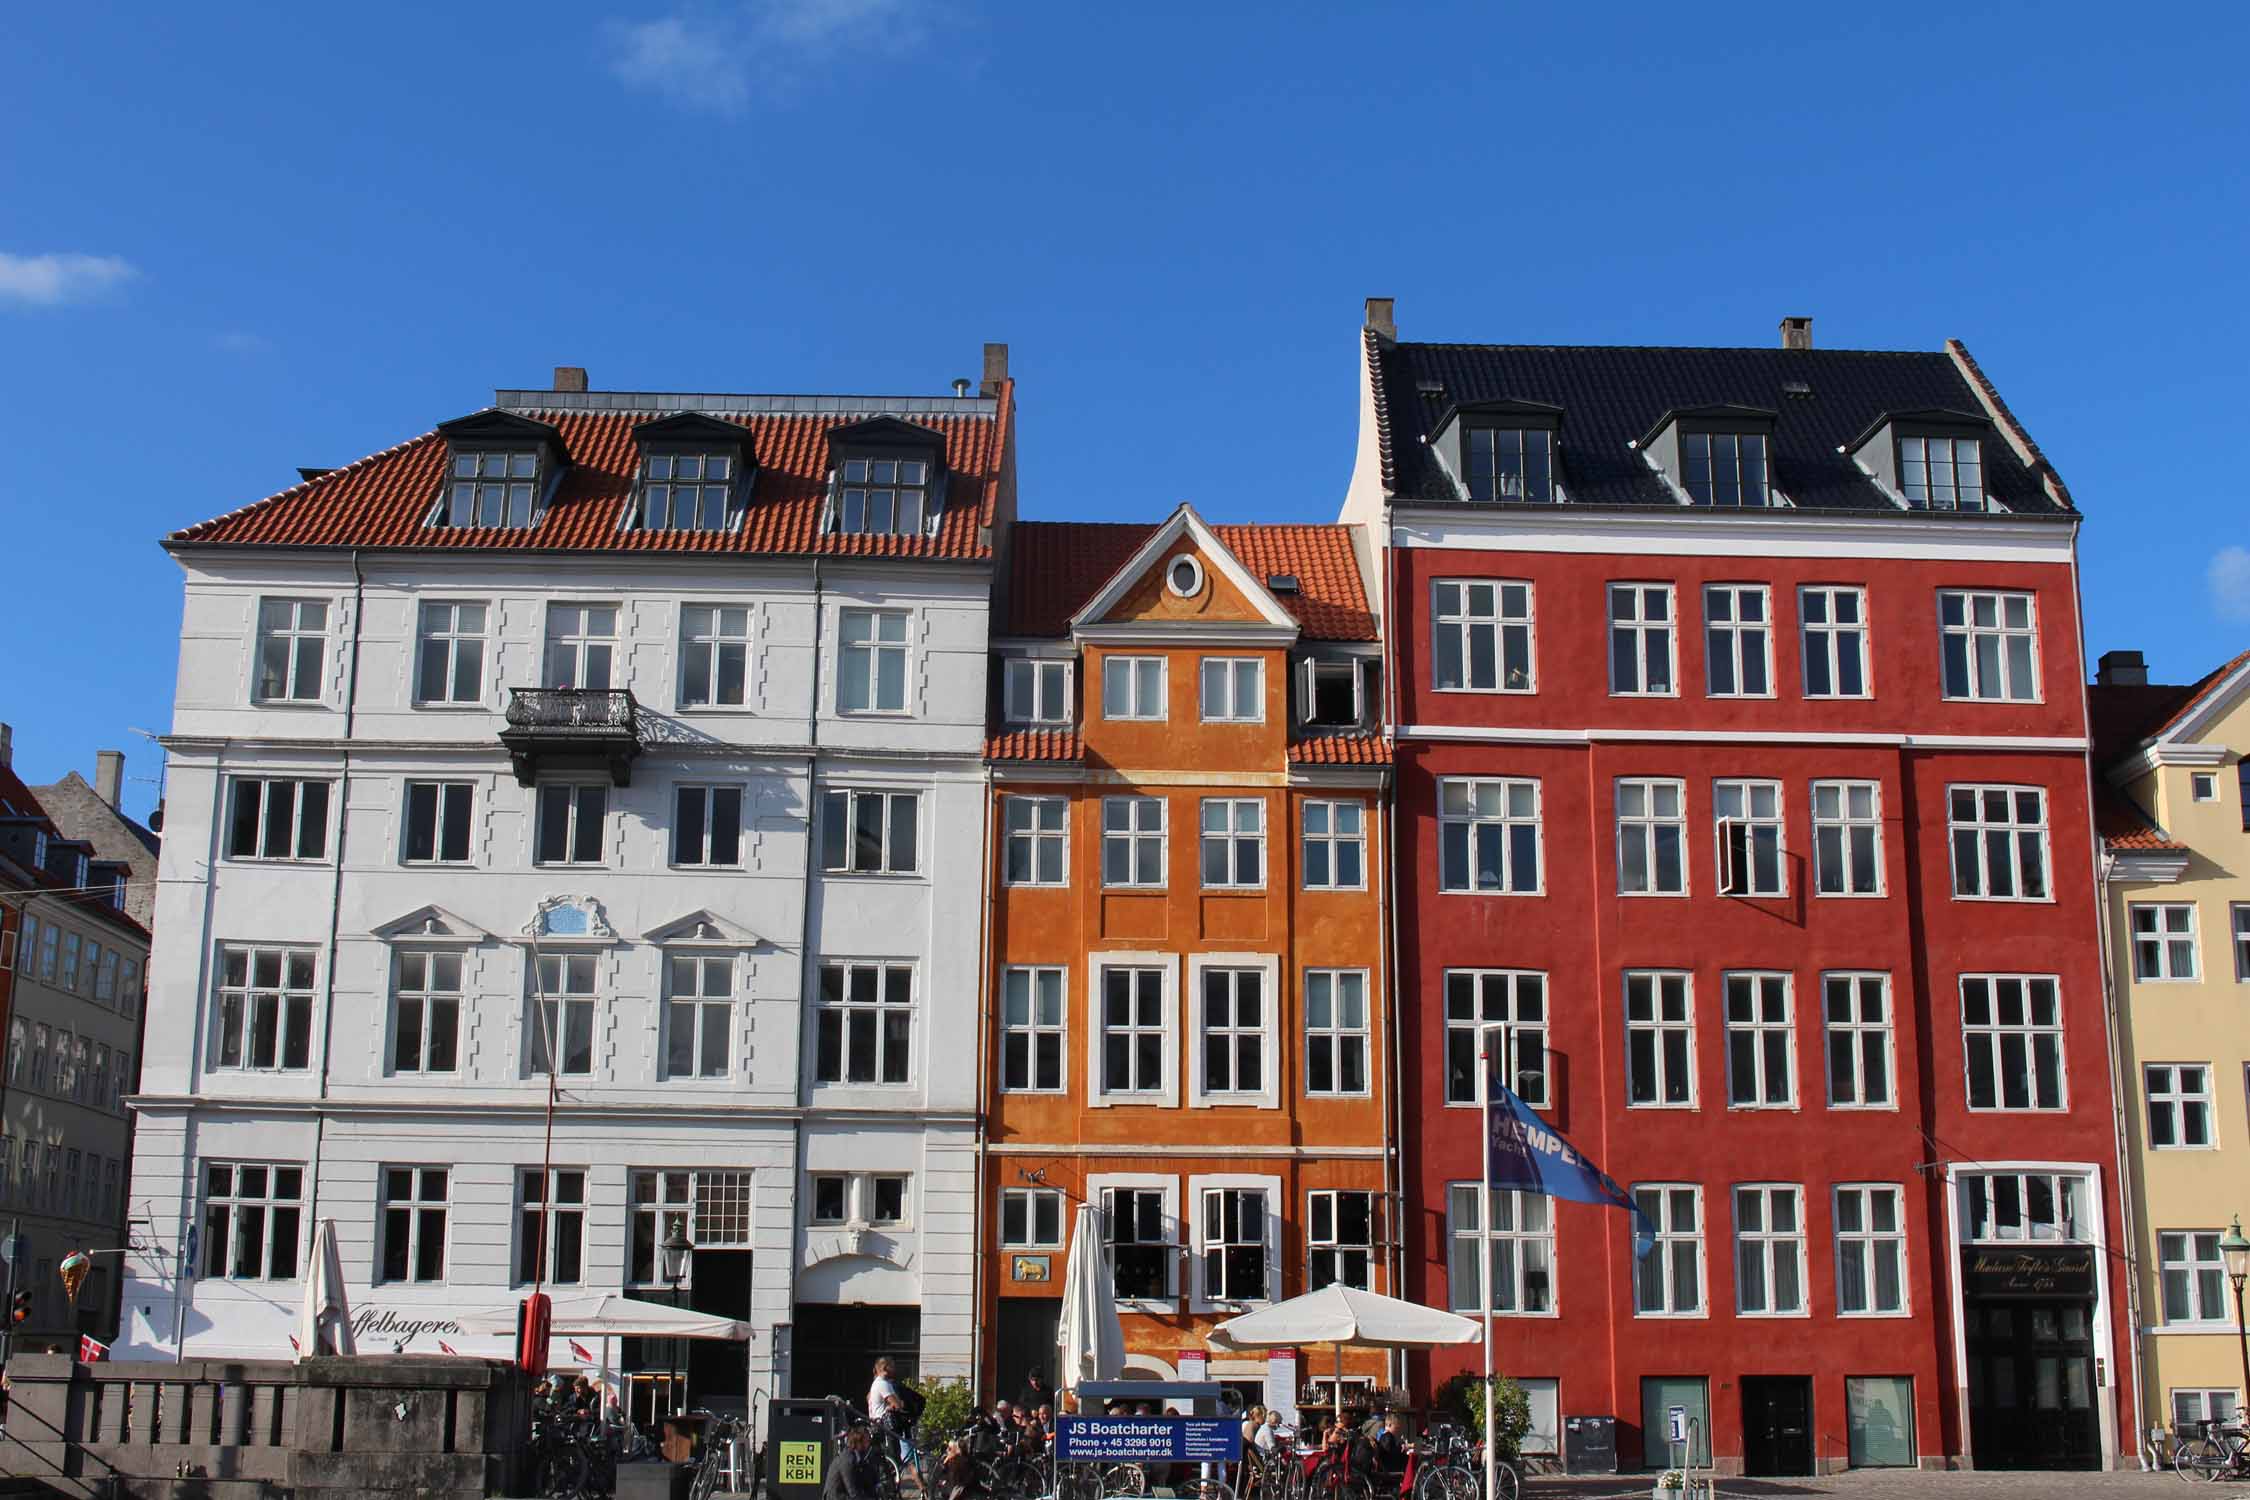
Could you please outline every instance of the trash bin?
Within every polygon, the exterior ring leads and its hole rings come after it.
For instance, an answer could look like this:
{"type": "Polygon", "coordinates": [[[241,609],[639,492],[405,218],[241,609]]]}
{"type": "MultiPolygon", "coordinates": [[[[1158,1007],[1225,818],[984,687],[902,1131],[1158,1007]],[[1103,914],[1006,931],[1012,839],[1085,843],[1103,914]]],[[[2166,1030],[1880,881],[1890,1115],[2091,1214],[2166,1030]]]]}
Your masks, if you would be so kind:
{"type": "Polygon", "coordinates": [[[772,1500],[820,1500],[827,1467],[835,1441],[847,1425],[847,1410],[842,1402],[829,1398],[776,1398],[770,1402],[766,1433],[765,1467],[766,1493],[772,1500]]]}
{"type": "Polygon", "coordinates": [[[694,1470],[691,1465],[656,1462],[619,1463],[615,1472],[614,1500],[685,1500],[690,1495],[694,1470]]]}
{"type": "Polygon", "coordinates": [[[1598,1416],[1570,1416],[1564,1420],[1563,1443],[1564,1470],[1569,1475],[1618,1473],[1614,1416],[1598,1416]]]}

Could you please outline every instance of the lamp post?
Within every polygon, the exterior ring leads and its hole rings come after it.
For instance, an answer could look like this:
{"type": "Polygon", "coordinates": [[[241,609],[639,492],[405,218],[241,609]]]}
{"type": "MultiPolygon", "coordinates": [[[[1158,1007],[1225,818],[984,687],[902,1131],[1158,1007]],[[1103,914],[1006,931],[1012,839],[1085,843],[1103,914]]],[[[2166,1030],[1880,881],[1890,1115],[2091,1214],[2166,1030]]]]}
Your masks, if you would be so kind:
{"type": "Polygon", "coordinates": [[[2245,1282],[2250,1279],[2250,1237],[2245,1237],[2239,1214],[2234,1217],[2230,1230],[2218,1241],[2226,1271],[2233,1288],[2239,1345],[2244,1375],[2244,1398],[2250,1401],[2250,1330],[2246,1330],[2244,1323],[2245,1282]]]}
{"type": "MultiPolygon", "coordinates": [[[[674,1219],[666,1238],[660,1244],[663,1276],[670,1285],[674,1307],[682,1306],[681,1284],[686,1274],[693,1247],[685,1232],[684,1215],[674,1219]]],[[[673,1342],[672,1393],[675,1412],[684,1411],[684,1375],[680,1368],[680,1343],[676,1338],[673,1342]]]]}

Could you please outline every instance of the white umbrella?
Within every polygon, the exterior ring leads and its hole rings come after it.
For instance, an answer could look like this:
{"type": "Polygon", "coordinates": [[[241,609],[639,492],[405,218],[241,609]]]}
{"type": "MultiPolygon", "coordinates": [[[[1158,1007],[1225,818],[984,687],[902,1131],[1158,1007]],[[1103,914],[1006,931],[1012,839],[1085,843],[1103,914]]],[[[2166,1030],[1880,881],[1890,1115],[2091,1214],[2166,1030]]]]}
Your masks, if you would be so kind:
{"type": "MultiPolygon", "coordinates": [[[[612,1291],[551,1295],[550,1337],[635,1337],[703,1339],[749,1339],[754,1331],[749,1323],[691,1309],[652,1302],[612,1291]]],[[[517,1309],[512,1305],[498,1309],[485,1309],[462,1315],[459,1321],[498,1334],[513,1335],[517,1309]]]]}
{"type": "Polygon", "coordinates": [[[1067,1259],[1057,1344],[1061,1356],[1054,1383],[1057,1388],[1074,1387],[1082,1381],[1115,1379],[1123,1369],[1124,1339],[1114,1297],[1114,1282],[1099,1215],[1091,1204],[1080,1204],[1075,1218],[1072,1245],[1067,1259]]]}
{"type": "Polygon", "coordinates": [[[1335,1284],[1222,1322],[1211,1334],[1208,1342],[1222,1348],[1282,1348],[1327,1342],[1335,1347],[1337,1403],[1341,1416],[1343,1351],[1346,1346],[1385,1348],[1427,1348],[1468,1343],[1481,1337],[1481,1329],[1473,1320],[1403,1300],[1335,1284]]]}
{"type": "Polygon", "coordinates": [[[324,1355],[351,1355],[356,1352],[334,1220],[325,1218],[318,1225],[312,1251],[310,1273],[305,1280],[305,1301],[301,1319],[298,1354],[300,1359],[324,1355]]]}

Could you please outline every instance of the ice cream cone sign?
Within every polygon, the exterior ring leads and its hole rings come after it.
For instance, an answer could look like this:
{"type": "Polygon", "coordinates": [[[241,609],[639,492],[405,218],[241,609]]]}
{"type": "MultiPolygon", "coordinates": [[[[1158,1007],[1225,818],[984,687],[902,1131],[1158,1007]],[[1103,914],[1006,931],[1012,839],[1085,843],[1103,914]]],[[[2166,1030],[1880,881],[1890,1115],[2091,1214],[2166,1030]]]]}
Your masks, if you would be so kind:
{"type": "Polygon", "coordinates": [[[69,1302],[75,1306],[82,1285],[91,1267],[90,1257],[84,1251],[74,1251],[62,1260],[58,1268],[69,1302]]]}

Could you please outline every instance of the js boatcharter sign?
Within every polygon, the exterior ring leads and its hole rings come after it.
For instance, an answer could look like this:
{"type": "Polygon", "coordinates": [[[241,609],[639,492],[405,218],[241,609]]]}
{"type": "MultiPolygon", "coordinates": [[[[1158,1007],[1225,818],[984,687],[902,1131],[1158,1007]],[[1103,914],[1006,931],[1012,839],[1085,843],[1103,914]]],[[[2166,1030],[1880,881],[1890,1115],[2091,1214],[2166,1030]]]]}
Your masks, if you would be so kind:
{"type": "Polygon", "coordinates": [[[1056,1458],[1071,1462],[1169,1462],[1238,1461],[1241,1456],[1240,1419],[1167,1416],[1108,1417],[1060,1415],[1056,1435],[1056,1458]]]}

